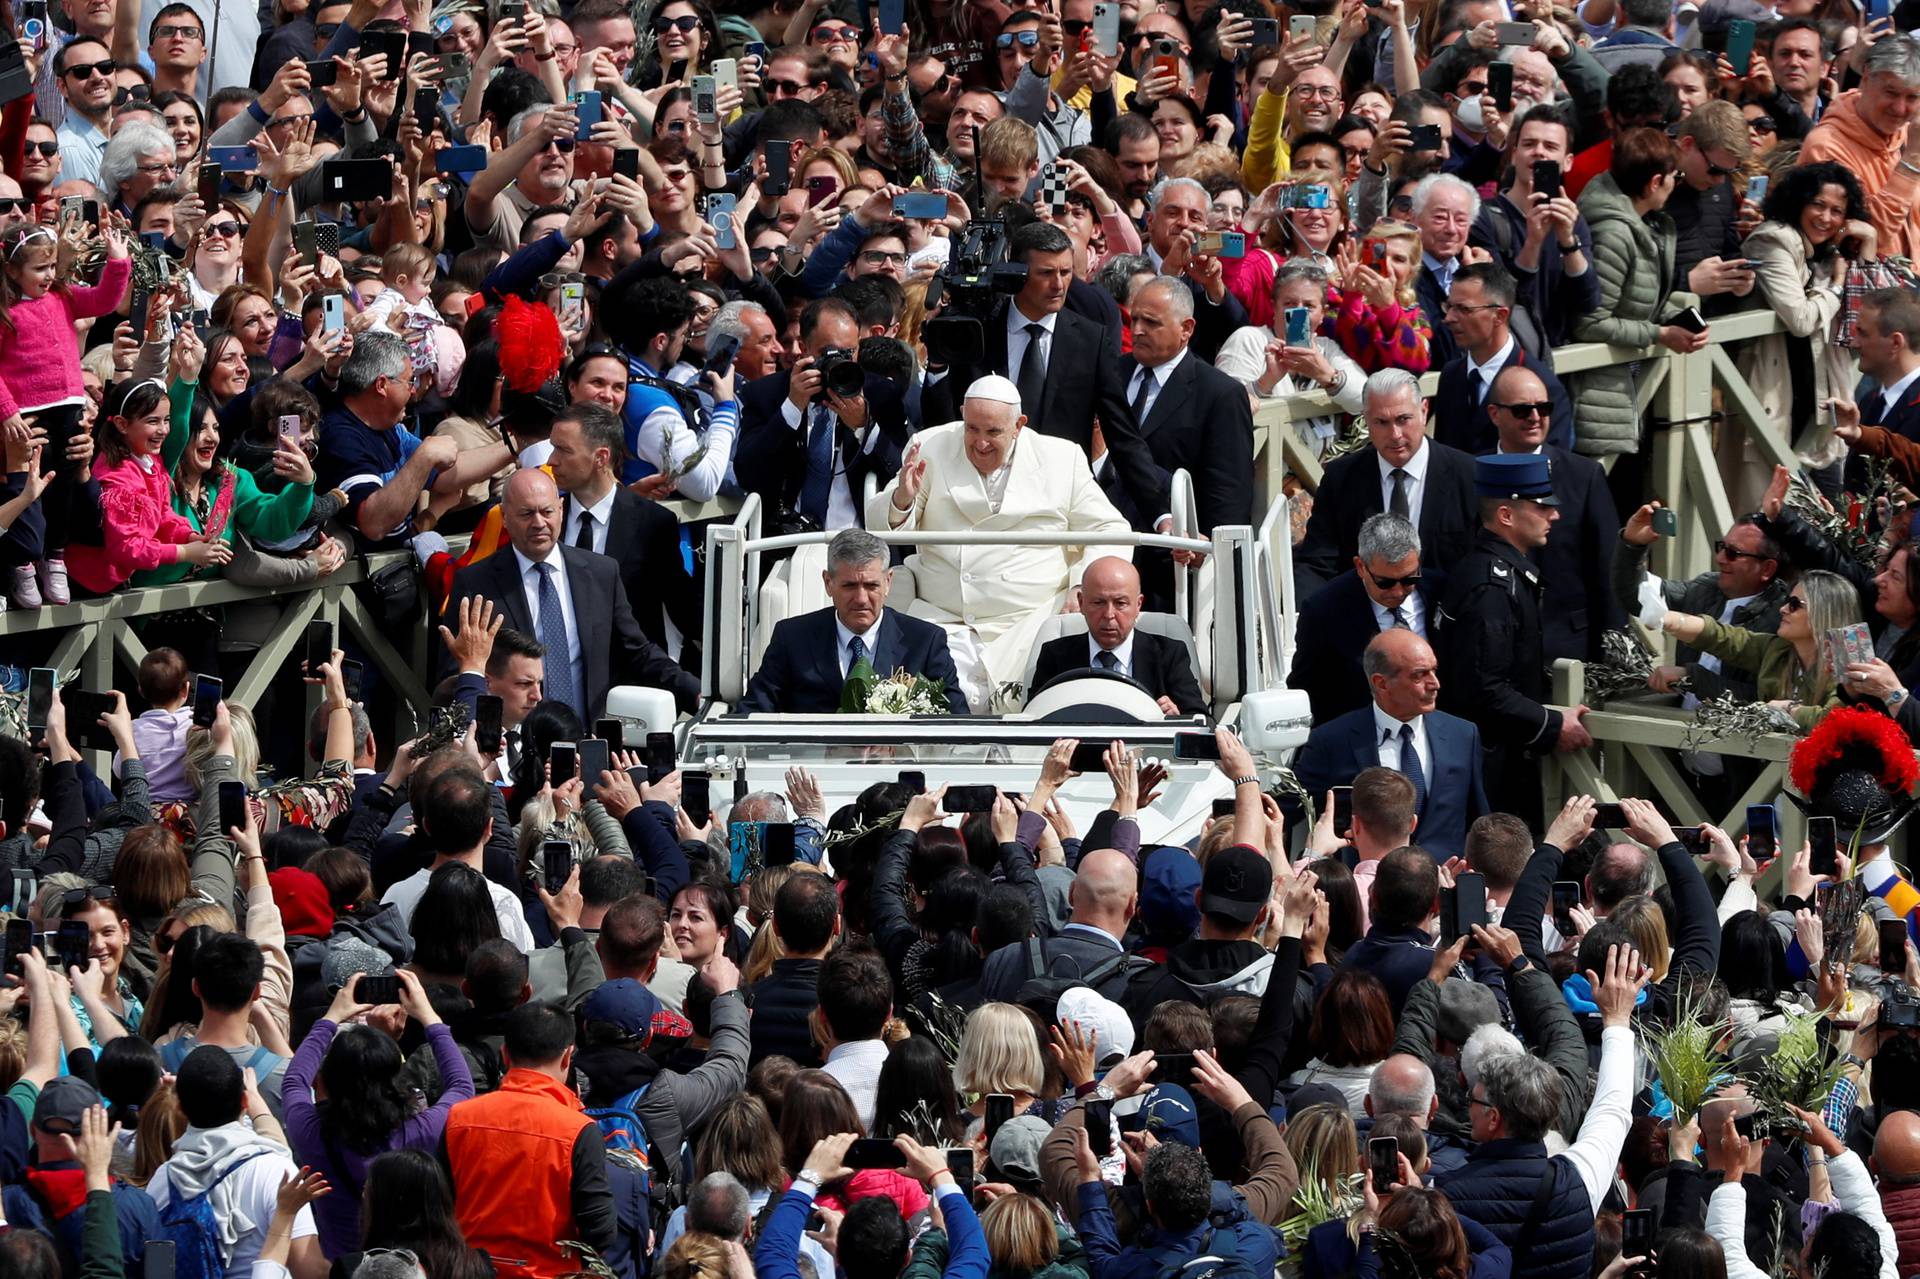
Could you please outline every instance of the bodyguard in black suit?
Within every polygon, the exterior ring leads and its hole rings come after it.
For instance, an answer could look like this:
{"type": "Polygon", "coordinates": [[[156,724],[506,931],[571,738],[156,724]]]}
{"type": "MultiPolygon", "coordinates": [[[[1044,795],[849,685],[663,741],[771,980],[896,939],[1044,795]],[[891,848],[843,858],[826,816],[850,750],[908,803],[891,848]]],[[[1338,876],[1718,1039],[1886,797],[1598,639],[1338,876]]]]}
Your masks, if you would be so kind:
{"type": "Polygon", "coordinates": [[[1384,511],[1415,515],[1424,567],[1446,571],[1470,550],[1478,523],[1478,506],[1473,489],[1473,456],[1426,438],[1427,408],[1419,394],[1417,377],[1400,370],[1385,370],[1370,377],[1362,406],[1368,422],[1369,446],[1333,461],[1324,471],[1304,538],[1293,554],[1300,598],[1305,600],[1348,564],[1357,552],[1360,528],[1370,516],[1384,511]]]}
{"type": "Polygon", "coordinates": [[[1881,383],[1871,377],[1863,377],[1856,386],[1853,397],[1860,408],[1862,424],[1882,427],[1909,440],[1920,441],[1920,380],[1907,383],[1904,387],[1897,387],[1898,392],[1889,403],[1881,383]]]}
{"type": "Polygon", "coordinates": [[[1073,275],[1073,246],[1063,230],[1044,222],[1017,229],[1010,240],[1010,256],[1028,267],[1027,283],[1013,298],[996,304],[981,322],[983,353],[979,361],[959,363],[942,371],[930,365],[921,403],[924,423],[932,425],[958,420],[966,388],[981,375],[997,374],[1011,378],[1019,389],[1029,429],[1075,442],[1090,453],[1094,422],[1097,415],[1117,478],[1147,521],[1167,512],[1169,474],[1158,465],[1141,436],[1125,394],[1126,380],[1103,327],[1066,307],[1073,275]],[[1036,339],[1031,327],[1043,330],[1036,339]]]}
{"type": "Polygon", "coordinates": [[[595,403],[570,405],[556,419],[549,439],[553,449],[548,464],[564,496],[559,540],[568,545],[604,554],[616,562],[634,616],[650,640],[664,647],[667,640],[664,618],[670,617],[683,635],[697,641],[702,630],[694,584],[681,552],[679,522],[663,507],[617,482],[624,455],[624,428],[619,416],[595,403]]]}
{"type": "Polygon", "coordinates": [[[1321,724],[1370,703],[1369,681],[1363,671],[1362,652],[1375,635],[1394,629],[1405,629],[1421,637],[1431,637],[1435,611],[1444,591],[1444,576],[1423,567],[1420,541],[1409,522],[1386,513],[1372,516],[1362,528],[1353,567],[1335,577],[1301,607],[1296,628],[1296,646],[1286,683],[1309,694],[1314,721],[1321,724]]]}
{"type": "Polygon", "coordinates": [[[1444,323],[1460,349],[1442,368],[1433,404],[1436,440],[1473,454],[1495,451],[1498,439],[1489,411],[1492,383],[1508,367],[1529,367],[1539,374],[1554,408],[1546,443],[1570,451],[1575,441],[1571,403],[1561,383],[1541,361],[1528,357],[1509,326],[1516,286],[1512,276],[1494,262],[1462,266],[1455,274],[1444,323]]]}
{"type": "Polygon", "coordinates": [[[634,617],[613,559],[559,543],[561,499],[552,479],[540,470],[522,470],[510,478],[501,504],[505,530],[512,544],[457,573],[450,587],[446,618],[458,619],[462,599],[483,596],[505,614],[507,625],[538,640],[549,649],[544,662],[544,696],[573,706],[587,725],[603,715],[609,689],[619,683],[637,683],[671,691],[680,710],[696,711],[700,684],[646,637],[634,617]],[[547,619],[529,603],[530,581],[538,592],[540,579],[528,565],[550,564],[558,556],[557,572],[544,575],[557,604],[562,574],[570,610],[570,634],[567,613],[547,619]]]}
{"type": "Polygon", "coordinates": [[[1605,630],[1625,628],[1626,616],[1609,588],[1609,568],[1620,525],[1603,469],[1595,462],[1542,442],[1548,433],[1545,418],[1536,408],[1512,409],[1508,405],[1541,405],[1550,393],[1536,369],[1511,366],[1497,378],[1489,401],[1498,401],[1493,414],[1501,453],[1541,452],[1549,460],[1558,512],[1545,545],[1528,553],[1539,567],[1545,584],[1542,613],[1544,650],[1548,661],[1563,657],[1595,662],[1601,658],[1601,640],[1605,630]]]}
{"type": "Polygon", "coordinates": [[[829,545],[825,582],[833,606],[779,622],[736,711],[827,714],[839,711],[846,674],[864,657],[882,678],[898,670],[927,677],[944,685],[950,714],[968,714],[969,707],[959,682],[942,628],[885,607],[891,576],[886,545],[860,528],[839,532],[829,545]]]}
{"type": "Polygon", "coordinates": [[[741,487],[759,494],[770,510],[786,509],[812,516],[823,528],[858,526],[865,477],[871,473],[882,487],[898,472],[903,449],[911,434],[900,384],[873,373],[864,373],[864,392],[849,399],[826,391],[816,365],[824,351],[858,349],[859,329],[855,312],[844,300],[830,297],[812,302],[802,314],[801,333],[807,354],[791,370],[748,382],[740,391],[741,423],[734,456],[734,475],[741,487]]]}
{"type": "Polygon", "coordinates": [[[1043,688],[1052,680],[1068,672],[1092,668],[1109,670],[1129,676],[1159,700],[1163,712],[1169,715],[1190,715],[1207,709],[1184,644],[1136,628],[1143,602],[1140,575],[1132,564],[1118,557],[1104,557],[1087,566],[1082,578],[1081,611],[1089,626],[1087,635],[1067,635],[1050,641],[1041,647],[1032,683],[1032,692],[1043,688]]]}

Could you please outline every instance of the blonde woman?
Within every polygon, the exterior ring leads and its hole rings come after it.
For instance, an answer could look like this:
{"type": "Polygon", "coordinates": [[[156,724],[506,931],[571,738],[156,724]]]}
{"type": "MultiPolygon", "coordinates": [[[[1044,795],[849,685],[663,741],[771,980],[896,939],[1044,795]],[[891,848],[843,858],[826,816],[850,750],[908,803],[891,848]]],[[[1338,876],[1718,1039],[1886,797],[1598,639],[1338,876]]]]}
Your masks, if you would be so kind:
{"type": "Polygon", "coordinates": [[[1033,1114],[1053,1123],[1059,1106],[1042,1100],[1046,1069],[1040,1041],[1032,1020],[1022,1008],[1008,1003],[987,1003],[974,1010],[967,1018],[954,1068],[955,1088],[967,1103],[962,1117],[983,1119],[989,1094],[1012,1095],[1014,1115],[1033,1114]]]}
{"type": "MultiPolygon", "coordinates": [[[[980,1215],[980,1224],[989,1250],[991,1279],[1088,1279],[1092,1265],[1076,1234],[1058,1220],[1041,1200],[1025,1193],[1012,1193],[995,1198],[980,1215]]],[[[949,1242],[943,1230],[929,1228],[916,1239],[911,1260],[902,1279],[926,1279],[943,1274],[949,1259],[949,1242]]]]}
{"type": "Polygon", "coordinates": [[[1310,1175],[1319,1183],[1323,1192],[1344,1194],[1351,1178],[1362,1170],[1354,1118],[1348,1109],[1319,1103],[1290,1116],[1285,1135],[1285,1142],[1299,1171],[1303,1187],[1310,1175]]]}
{"type": "Polygon", "coordinates": [[[1340,282],[1335,294],[1338,304],[1333,333],[1335,341],[1367,375],[1385,368],[1399,368],[1416,374],[1426,372],[1430,363],[1431,329],[1417,302],[1417,275],[1421,259],[1420,232],[1410,224],[1381,219],[1369,229],[1358,248],[1349,243],[1337,252],[1340,282]]]}
{"type": "Polygon", "coordinates": [[[1842,576],[1816,569],[1805,574],[1782,603],[1778,635],[1771,635],[1725,624],[1713,618],[1669,611],[1662,624],[1664,632],[1757,677],[1758,697],[1790,715],[1803,731],[1839,700],[1838,689],[1822,648],[1828,631],[1863,622],[1858,593],[1842,576]]]}
{"type": "Polygon", "coordinates": [[[1607,918],[1628,932],[1637,950],[1653,972],[1649,983],[1656,985],[1665,980],[1669,968],[1671,948],[1664,914],[1651,896],[1637,893],[1622,901],[1607,918]]]}

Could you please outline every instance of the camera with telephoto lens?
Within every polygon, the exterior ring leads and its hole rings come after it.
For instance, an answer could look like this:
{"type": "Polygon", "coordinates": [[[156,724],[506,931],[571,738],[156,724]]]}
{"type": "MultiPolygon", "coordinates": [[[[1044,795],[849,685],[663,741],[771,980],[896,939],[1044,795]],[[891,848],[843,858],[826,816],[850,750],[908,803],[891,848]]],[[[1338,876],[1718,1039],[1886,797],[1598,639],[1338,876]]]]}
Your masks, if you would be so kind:
{"type": "Polygon", "coordinates": [[[1893,988],[1883,998],[1880,1011],[1880,1023],[1887,1029],[1913,1030],[1920,1027],[1920,1000],[1916,1000],[1910,993],[1901,988],[1893,988]]]}
{"type": "Polygon", "coordinates": [[[983,320],[990,314],[997,294],[1014,295],[1024,287],[1028,273],[1025,263],[1008,262],[1009,232],[1000,220],[974,220],[953,241],[947,266],[929,289],[925,306],[930,311],[943,296],[947,310],[924,324],[921,331],[932,364],[945,365],[976,363],[984,356],[983,320]]]}
{"type": "Polygon", "coordinates": [[[824,403],[829,392],[846,399],[861,395],[864,391],[865,373],[858,363],[854,352],[846,348],[830,347],[822,351],[814,360],[814,368],[822,377],[822,390],[813,397],[815,403],[824,403]]]}

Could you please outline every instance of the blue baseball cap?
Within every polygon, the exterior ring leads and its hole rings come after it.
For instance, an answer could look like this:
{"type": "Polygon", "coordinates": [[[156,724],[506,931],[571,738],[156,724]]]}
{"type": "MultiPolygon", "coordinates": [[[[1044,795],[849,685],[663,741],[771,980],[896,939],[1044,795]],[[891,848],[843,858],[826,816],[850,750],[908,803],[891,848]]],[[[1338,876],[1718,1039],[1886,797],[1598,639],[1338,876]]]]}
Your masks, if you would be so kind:
{"type": "Polygon", "coordinates": [[[656,1038],[682,1040],[691,1038],[693,1027],[686,1018],[663,1005],[643,983],[631,978],[623,978],[603,983],[588,997],[581,1011],[582,1023],[601,1022],[617,1026],[628,1036],[645,1044],[656,1038]]]}
{"type": "Polygon", "coordinates": [[[1142,925],[1150,936],[1184,939],[1197,932],[1201,920],[1195,894],[1202,884],[1202,871],[1195,857],[1184,848],[1164,846],[1149,851],[1144,858],[1139,910],[1142,925]]]}
{"type": "Polygon", "coordinates": [[[1147,1130],[1163,1143],[1171,1142],[1194,1148],[1200,1147],[1200,1134],[1197,1109],[1193,1098],[1186,1088],[1172,1084],[1160,1084],[1150,1091],[1141,1109],[1147,1130]]]}

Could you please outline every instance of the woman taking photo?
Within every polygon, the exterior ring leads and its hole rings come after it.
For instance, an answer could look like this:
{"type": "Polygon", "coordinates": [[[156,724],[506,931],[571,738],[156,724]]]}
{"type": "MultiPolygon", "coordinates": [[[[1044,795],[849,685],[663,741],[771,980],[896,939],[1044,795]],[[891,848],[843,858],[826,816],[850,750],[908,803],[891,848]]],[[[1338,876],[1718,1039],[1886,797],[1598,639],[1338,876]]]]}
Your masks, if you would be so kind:
{"type": "Polygon", "coordinates": [[[1418,304],[1417,281],[1421,258],[1421,232],[1410,224],[1384,219],[1373,224],[1359,249],[1349,244],[1339,251],[1339,304],[1332,334],[1342,350],[1348,352],[1363,371],[1369,374],[1388,368],[1399,368],[1416,374],[1426,372],[1430,363],[1431,328],[1418,304]]]}
{"type": "Polygon", "coordinates": [[[1823,648],[1826,635],[1833,630],[1863,622],[1858,593],[1847,580],[1833,573],[1815,569],[1804,574],[1781,605],[1778,635],[1771,635],[1725,624],[1711,617],[1675,612],[1667,613],[1661,628],[1679,640],[1757,677],[1758,698],[1787,713],[1805,731],[1831,706],[1838,703],[1839,686],[1823,648]]]}
{"type": "Polygon", "coordinates": [[[298,1160],[324,1174],[340,1194],[317,1201],[314,1216],[323,1252],[334,1257],[349,1251],[359,1238],[358,1199],[374,1157],[396,1148],[429,1149],[438,1144],[449,1109],[457,1102],[475,1095],[471,1075],[449,1029],[440,1021],[415,974],[399,970],[400,1006],[410,1020],[423,1027],[442,1083],[442,1096],[429,1108],[398,1082],[404,1059],[396,1040],[373,1026],[349,1024],[351,1019],[372,1010],[356,994],[367,974],[355,973],[338,993],[325,1016],[314,1025],[287,1066],[283,1091],[286,1130],[298,1160]]]}

